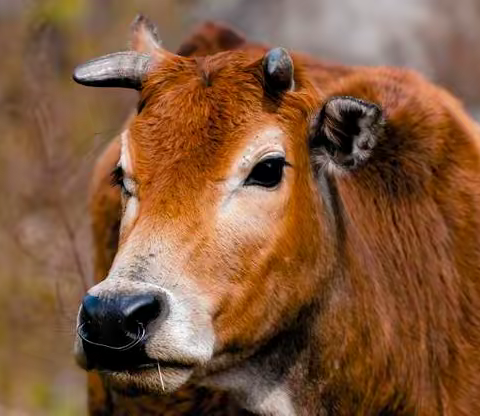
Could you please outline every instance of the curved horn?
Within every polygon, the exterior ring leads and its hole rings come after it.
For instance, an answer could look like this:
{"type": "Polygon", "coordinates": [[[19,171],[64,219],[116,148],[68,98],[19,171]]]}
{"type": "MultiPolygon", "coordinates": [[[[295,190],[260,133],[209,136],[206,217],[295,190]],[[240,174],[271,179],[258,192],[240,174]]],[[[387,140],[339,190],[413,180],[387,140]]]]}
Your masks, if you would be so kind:
{"type": "Polygon", "coordinates": [[[73,78],[77,83],[88,86],[99,87],[113,87],[130,88],[140,90],[144,79],[150,68],[152,58],[151,56],[132,51],[109,54],[89,61],[76,67],[73,74],[73,78]]]}
{"type": "Polygon", "coordinates": [[[280,47],[278,47],[268,51],[263,60],[263,66],[266,85],[272,93],[277,93],[292,89],[294,86],[294,71],[293,60],[285,49],[280,47]]]}

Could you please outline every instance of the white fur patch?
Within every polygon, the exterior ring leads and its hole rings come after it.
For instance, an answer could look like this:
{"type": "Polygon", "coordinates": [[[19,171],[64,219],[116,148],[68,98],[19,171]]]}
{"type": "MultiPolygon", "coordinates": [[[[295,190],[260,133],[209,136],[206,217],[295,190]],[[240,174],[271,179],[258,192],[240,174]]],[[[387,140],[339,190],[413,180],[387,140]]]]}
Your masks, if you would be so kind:
{"type": "MultiPolygon", "coordinates": [[[[264,129],[254,134],[247,146],[237,158],[237,162],[233,166],[226,183],[227,191],[225,196],[228,201],[230,194],[240,187],[250,172],[257,163],[268,155],[274,157],[285,156],[285,134],[278,126],[269,126],[264,129]]],[[[219,204],[220,208],[223,204],[219,204]]]]}
{"type": "Polygon", "coordinates": [[[122,168],[127,175],[131,175],[133,170],[133,165],[129,150],[129,142],[130,134],[128,129],[123,131],[121,135],[121,153],[119,163],[122,168]]]}
{"type": "Polygon", "coordinates": [[[126,190],[130,195],[124,202],[124,211],[121,223],[120,233],[122,233],[123,229],[133,223],[137,217],[139,209],[139,201],[136,195],[137,190],[137,186],[135,182],[131,177],[133,170],[133,163],[129,149],[129,142],[130,134],[128,129],[121,133],[121,152],[119,162],[119,164],[124,173],[123,184],[126,190]]]}
{"type": "Polygon", "coordinates": [[[257,414],[267,416],[294,416],[302,414],[297,412],[294,407],[287,386],[269,379],[265,376],[265,372],[247,364],[214,376],[204,381],[206,385],[226,390],[234,394],[240,402],[249,410],[257,414]]]}
{"type": "Polygon", "coordinates": [[[139,209],[139,202],[137,197],[135,196],[130,196],[125,202],[125,207],[123,215],[121,222],[121,228],[128,226],[134,222],[137,217],[139,209]]]}
{"type": "Polygon", "coordinates": [[[241,170],[249,170],[268,153],[272,153],[285,154],[284,146],[285,142],[285,133],[277,126],[269,126],[254,135],[250,141],[248,146],[244,151],[237,168],[241,170]]]}
{"type": "Polygon", "coordinates": [[[295,416],[296,414],[295,410],[286,388],[279,386],[273,389],[258,405],[257,410],[258,413],[266,415],[279,416],[295,416]]]}

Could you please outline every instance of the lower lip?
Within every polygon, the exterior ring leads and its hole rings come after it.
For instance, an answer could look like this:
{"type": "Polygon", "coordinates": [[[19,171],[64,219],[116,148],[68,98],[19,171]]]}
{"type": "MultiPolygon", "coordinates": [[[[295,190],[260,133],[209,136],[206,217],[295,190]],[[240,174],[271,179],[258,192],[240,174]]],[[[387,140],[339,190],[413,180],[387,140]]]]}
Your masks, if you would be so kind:
{"type": "Polygon", "coordinates": [[[103,369],[99,370],[103,373],[120,373],[124,372],[132,374],[136,374],[145,371],[154,370],[156,371],[159,366],[162,370],[191,371],[194,366],[176,362],[172,362],[154,361],[156,362],[141,364],[135,367],[116,370],[103,369]]]}

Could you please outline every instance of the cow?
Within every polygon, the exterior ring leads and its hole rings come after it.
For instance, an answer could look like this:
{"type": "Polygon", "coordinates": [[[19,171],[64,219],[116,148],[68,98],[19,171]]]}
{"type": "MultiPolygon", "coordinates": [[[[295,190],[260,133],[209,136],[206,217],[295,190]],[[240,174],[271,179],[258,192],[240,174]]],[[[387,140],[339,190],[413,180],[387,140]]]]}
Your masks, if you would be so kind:
{"type": "MultiPolygon", "coordinates": [[[[121,189],[120,214],[110,216],[120,227],[108,276],[88,291],[80,307],[75,348],[77,361],[83,368],[101,370],[106,383],[120,389],[157,395],[174,393],[189,383],[227,391],[245,408],[262,415],[480,415],[480,204],[480,140],[478,127],[451,94],[406,69],[329,66],[306,55],[238,43],[232,50],[188,57],[166,51],[148,29],[148,49],[116,53],[89,61],[75,69],[74,80],[88,86],[133,88],[140,92],[138,107],[110,155],[115,161],[111,180],[121,189]]],[[[115,240],[116,234],[108,233],[96,239],[115,240]]]]}
{"type": "MultiPolygon", "coordinates": [[[[251,414],[240,407],[233,398],[224,393],[199,386],[188,385],[171,394],[158,396],[130,395],[114,390],[96,371],[89,371],[88,376],[88,409],[90,414],[95,416],[146,415],[158,415],[175,416],[186,415],[197,416],[201,415],[216,416],[246,416],[251,414]]],[[[120,136],[116,136],[109,144],[100,156],[95,164],[90,185],[89,209],[90,213],[94,247],[94,279],[97,284],[105,278],[112,263],[117,249],[121,208],[121,193],[119,188],[112,186],[111,175],[120,157],[120,136]]],[[[187,56],[203,56],[240,47],[245,48],[262,47],[249,42],[247,45],[244,35],[222,23],[208,21],[199,26],[178,48],[177,54],[187,56]]],[[[131,26],[130,48],[139,52],[149,52],[152,45],[158,44],[158,29],[146,16],[139,14],[134,20],[131,26]]]]}

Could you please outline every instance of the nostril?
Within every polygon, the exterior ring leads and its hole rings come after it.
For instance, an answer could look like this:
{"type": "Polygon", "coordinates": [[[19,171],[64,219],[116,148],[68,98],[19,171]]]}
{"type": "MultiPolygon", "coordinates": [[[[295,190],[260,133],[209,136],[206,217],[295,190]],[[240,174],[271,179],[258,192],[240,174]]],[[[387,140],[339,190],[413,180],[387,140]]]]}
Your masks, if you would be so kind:
{"type": "Polygon", "coordinates": [[[82,301],[82,306],[80,312],[80,324],[82,328],[82,332],[88,335],[89,338],[97,339],[100,335],[102,328],[102,317],[105,313],[105,306],[103,305],[104,301],[100,298],[89,295],[85,295],[82,301]]]}
{"type": "Polygon", "coordinates": [[[159,316],[162,311],[162,303],[158,298],[152,295],[139,295],[137,296],[132,296],[124,298],[121,302],[121,310],[125,320],[126,327],[130,330],[136,330],[139,323],[145,327],[159,316]]]}
{"type": "Polygon", "coordinates": [[[82,301],[82,307],[81,311],[82,317],[84,321],[91,321],[95,319],[95,316],[99,314],[101,307],[101,302],[99,298],[91,295],[85,295],[82,301]]]}

